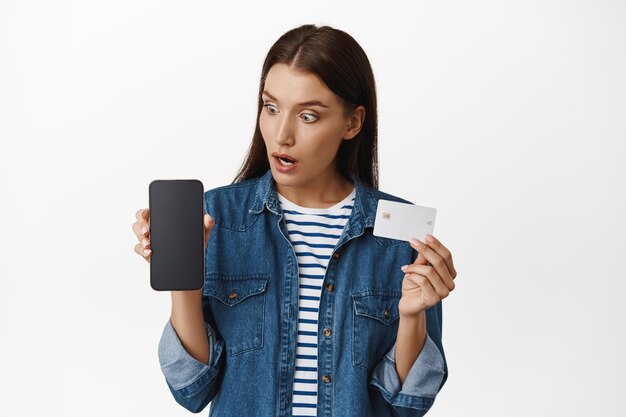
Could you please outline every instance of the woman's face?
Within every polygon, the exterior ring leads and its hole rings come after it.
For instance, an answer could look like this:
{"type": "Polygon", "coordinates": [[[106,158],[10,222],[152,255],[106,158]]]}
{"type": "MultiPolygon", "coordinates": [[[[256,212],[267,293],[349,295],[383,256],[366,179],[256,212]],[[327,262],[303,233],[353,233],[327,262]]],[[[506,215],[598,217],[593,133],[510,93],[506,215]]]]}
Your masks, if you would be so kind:
{"type": "Polygon", "coordinates": [[[264,107],[261,112],[259,120],[260,129],[266,146],[273,177],[278,184],[285,186],[306,186],[314,188],[322,187],[336,181],[337,171],[334,159],[343,139],[348,140],[354,138],[360,129],[364,112],[363,106],[359,106],[354,116],[344,118],[343,109],[337,96],[330,90],[314,74],[299,72],[291,69],[285,64],[280,63],[272,66],[267,76],[262,97],[264,107]],[[290,166],[282,165],[274,153],[285,154],[297,162],[290,166]]]}

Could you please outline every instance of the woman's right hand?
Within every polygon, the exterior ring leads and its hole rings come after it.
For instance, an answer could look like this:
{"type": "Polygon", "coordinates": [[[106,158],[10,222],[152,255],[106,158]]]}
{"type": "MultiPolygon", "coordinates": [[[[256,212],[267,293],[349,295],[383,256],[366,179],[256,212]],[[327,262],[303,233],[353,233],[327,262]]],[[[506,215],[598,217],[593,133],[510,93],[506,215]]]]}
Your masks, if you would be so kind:
{"type": "MultiPolygon", "coordinates": [[[[132,228],[138,239],[139,243],[136,244],[134,248],[135,252],[142,256],[149,263],[152,253],[150,243],[149,208],[137,210],[136,217],[137,221],[133,223],[132,228]]],[[[204,250],[206,253],[207,242],[215,222],[209,214],[204,214],[204,221],[205,235],[204,244],[204,250]]]]}

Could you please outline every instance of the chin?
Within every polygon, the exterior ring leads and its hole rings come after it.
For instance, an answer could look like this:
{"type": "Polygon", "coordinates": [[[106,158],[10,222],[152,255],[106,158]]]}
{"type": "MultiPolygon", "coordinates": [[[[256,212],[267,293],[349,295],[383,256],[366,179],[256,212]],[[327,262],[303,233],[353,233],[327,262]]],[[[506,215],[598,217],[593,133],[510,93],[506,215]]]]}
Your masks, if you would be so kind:
{"type": "Polygon", "coordinates": [[[272,175],[275,182],[282,185],[294,185],[296,181],[294,177],[286,176],[285,174],[275,170],[276,169],[272,169],[272,175]]]}
{"type": "Polygon", "coordinates": [[[289,187],[301,185],[304,179],[299,176],[287,175],[276,170],[272,167],[272,174],[274,181],[282,186],[289,187]]]}

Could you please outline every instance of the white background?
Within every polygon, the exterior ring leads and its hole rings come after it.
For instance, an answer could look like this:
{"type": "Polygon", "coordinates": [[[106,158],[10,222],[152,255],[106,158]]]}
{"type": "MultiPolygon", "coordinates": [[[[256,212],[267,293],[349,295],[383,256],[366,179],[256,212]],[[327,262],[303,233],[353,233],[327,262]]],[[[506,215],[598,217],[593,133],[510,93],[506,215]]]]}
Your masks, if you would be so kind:
{"type": "Polygon", "coordinates": [[[624,416],[623,394],[626,383],[624,294],[626,277],[623,268],[626,201],[626,93],[626,5],[617,1],[500,1],[374,2],[274,2],[74,1],[0,1],[0,279],[0,416],[183,416],[191,414],[173,401],[158,364],[157,345],[170,311],[170,294],[153,291],[149,284],[149,265],[132,250],[137,240],[131,229],[137,210],[148,206],[148,184],[153,179],[198,178],[207,189],[230,183],[242,161],[253,133],[259,76],[265,54],[281,33],[305,23],[327,24],[352,34],[368,55],[376,77],[379,102],[380,189],[420,204],[438,208],[435,234],[452,252],[458,274],[456,288],[444,302],[443,343],[451,373],[428,416],[624,416]]]}

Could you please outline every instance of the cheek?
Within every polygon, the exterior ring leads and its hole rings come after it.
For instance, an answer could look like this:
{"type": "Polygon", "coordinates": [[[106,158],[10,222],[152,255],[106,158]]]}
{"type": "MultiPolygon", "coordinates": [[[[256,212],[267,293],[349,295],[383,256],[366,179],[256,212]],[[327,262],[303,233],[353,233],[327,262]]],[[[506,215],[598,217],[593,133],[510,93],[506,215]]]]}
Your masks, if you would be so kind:
{"type": "Polygon", "coordinates": [[[335,156],[337,149],[338,144],[336,140],[329,140],[329,136],[333,133],[328,131],[324,134],[318,135],[317,134],[313,137],[311,137],[309,143],[311,144],[309,152],[313,155],[317,155],[320,160],[327,162],[332,160],[335,156]]]}
{"type": "Polygon", "coordinates": [[[325,154],[329,154],[334,157],[334,153],[335,154],[342,141],[341,137],[342,133],[341,126],[339,127],[336,125],[330,125],[325,128],[323,132],[320,132],[318,139],[321,146],[320,151],[325,154]]]}
{"type": "Polygon", "coordinates": [[[265,122],[265,118],[263,117],[263,113],[261,113],[258,120],[259,122],[259,127],[262,132],[266,129],[265,122]]]}
{"type": "Polygon", "coordinates": [[[267,143],[267,138],[271,137],[270,127],[267,121],[267,119],[262,113],[259,117],[259,128],[264,141],[267,143]]]}

